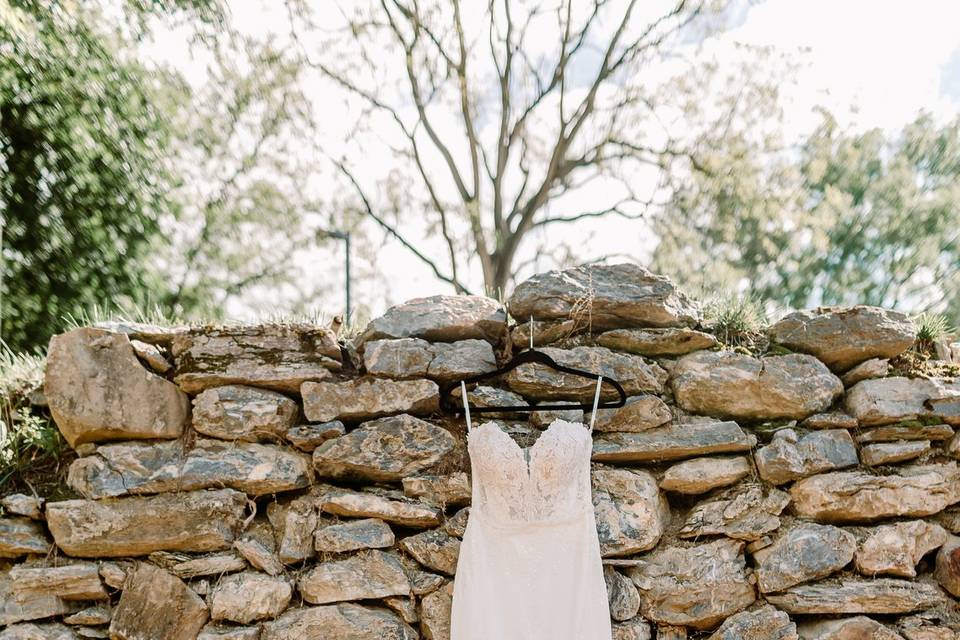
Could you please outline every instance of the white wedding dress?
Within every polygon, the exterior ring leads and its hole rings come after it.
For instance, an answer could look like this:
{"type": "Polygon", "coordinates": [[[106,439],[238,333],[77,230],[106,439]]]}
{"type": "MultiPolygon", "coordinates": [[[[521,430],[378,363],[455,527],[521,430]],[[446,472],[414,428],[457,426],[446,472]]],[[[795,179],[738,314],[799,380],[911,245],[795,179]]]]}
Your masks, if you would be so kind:
{"type": "Polygon", "coordinates": [[[467,445],[472,467],[472,503],[461,545],[455,576],[450,625],[450,640],[611,640],[612,631],[591,494],[590,463],[592,444],[592,426],[556,419],[530,448],[522,448],[495,422],[486,422],[471,430],[467,411],[468,430],[467,445]]]}

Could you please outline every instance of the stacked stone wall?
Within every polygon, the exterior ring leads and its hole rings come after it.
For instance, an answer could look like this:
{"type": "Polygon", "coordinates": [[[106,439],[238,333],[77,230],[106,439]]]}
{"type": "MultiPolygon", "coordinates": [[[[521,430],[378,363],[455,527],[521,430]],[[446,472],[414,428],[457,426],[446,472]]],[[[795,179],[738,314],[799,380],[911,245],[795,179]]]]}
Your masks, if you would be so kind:
{"type": "MultiPolygon", "coordinates": [[[[110,638],[125,640],[446,639],[457,558],[470,507],[470,472],[463,421],[438,411],[438,386],[493,369],[531,342],[561,363],[618,379],[630,397],[625,407],[597,412],[592,458],[593,497],[615,640],[710,638],[714,640],[957,640],[960,636],[960,435],[960,381],[948,376],[955,364],[908,371],[902,363],[916,350],[914,326],[902,313],[866,306],[795,311],[739,347],[721,343],[697,304],[665,278],[628,264],[543,273],[519,285],[506,303],[474,296],[436,296],[399,304],[349,340],[326,328],[296,324],[162,327],[117,323],[75,329],[50,340],[44,394],[50,413],[75,454],[66,476],[72,499],[10,493],[0,499],[0,640],[110,638]]],[[[471,391],[472,404],[495,407],[546,401],[590,401],[594,383],[535,365],[526,365],[471,391]]],[[[590,416],[576,410],[493,415],[521,446],[529,446],[556,416],[585,422],[590,416]]]]}

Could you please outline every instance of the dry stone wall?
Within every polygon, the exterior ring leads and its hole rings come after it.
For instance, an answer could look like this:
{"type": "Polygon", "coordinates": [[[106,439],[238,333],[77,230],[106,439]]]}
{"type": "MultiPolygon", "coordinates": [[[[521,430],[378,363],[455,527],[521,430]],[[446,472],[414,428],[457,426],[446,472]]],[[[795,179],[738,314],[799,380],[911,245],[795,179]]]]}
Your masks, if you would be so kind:
{"type": "MultiPolygon", "coordinates": [[[[519,285],[505,308],[487,297],[439,296],[414,300],[391,309],[352,341],[317,326],[275,325],[166,328],[118,324],[76,329],[51,339],[44,395],[57,424],[77,455],[67,474],[72,500],[6,494],[0,503],[0,639],[242,640],[442,640],[447,638],[455,568],[472,496],[464,424],[438,412],[438,385],[492,369],[531,340],[562,363],[616,377],[631,395],[625,407],[599,411],[593,450],[593,497],[615,640],[706,638],[714,640],[957,640],[960,627],[960,439],[960,383],[948,377],[902,375],[889,363],[914,345],[914,328],[901,313],[865,306],[793,312],[769,329],[767,349],[725,348],[703,324],[699,307],[667,279],[630,264],[543,273],[519,285]]],[[[476,405],[507,406],[529,401],[590,400],[593,383],[530,364],[471,392],[476,405]]],[[[585,421],[581,410],[496,416],[524,447],[557,415],[585,421]]]]}

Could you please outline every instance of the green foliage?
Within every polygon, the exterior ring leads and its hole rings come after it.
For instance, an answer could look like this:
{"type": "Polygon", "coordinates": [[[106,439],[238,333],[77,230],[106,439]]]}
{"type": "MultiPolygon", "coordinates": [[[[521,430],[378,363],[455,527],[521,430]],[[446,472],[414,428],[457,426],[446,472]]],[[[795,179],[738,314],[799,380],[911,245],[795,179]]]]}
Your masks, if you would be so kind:
{"type": "Polygon", "coordinates": [[[3,259],[0,281],[2,337],[12,349],[29,350],[44,346],[49,337],[63,326],[63,317],[107,300],[137,300],[145,289],[147,277],[143,259],[158,228],[158,212],[166,208],[168,181],[160,155],[170,136],[165,116],[155,108],[156,77],[118,51],[118,34],[102,33],[89,26],[96,20],[78,11],[69,12],[55,2],[29,2],[13,4],[0,0],[0,222],[3,228],[3,259]]]}
{"type": "Polygon", "coordinates": [[[723,344],[730,346],[750,345],[769,323],[763,301],[753,294],[741,294],[725,293],[715,295],[705,302],[703,309],[704,323],[723,344]]]}
{"type": "Polygon", "coordinates": [[[43,358],[35,355],[15,354],[0,342],[0,493],[5,493],[8,484],[19,479],[25,473],[38,468],[46,468],[56,464],[66,445],[61,435],[46,413],[32,406],[30,396],[38,390],[42,384],[45,362],[43,358]]]}
{"type": "Polygon", "coordinates": [[[672,210],[654,222],[657,233],[665,239],[654,255],[653,268],[671,275],[683,284],[707,287],[747,287],[765,299],[795,308],[854,303],[943,312],[955,322],[960,318],[960,236],[960,119],[942,126],[923,114],[892,139],[878,129],[856,134],[843,131],[832,117],[824,112],[821,124],[799,149],[791,149],[773,156],[749,152],[748,146],[720,138],[713,141],[716,151],[677,189],[672,210]]]}
{"type": "Polygon", "coordinates": [[[919,351],[929,351],[933,349],[933,344],[937,341],[953,333],[954,330],[946,316],[942,314],[922,313],[912,319],[916,330],[916,346],[919,351]]]}

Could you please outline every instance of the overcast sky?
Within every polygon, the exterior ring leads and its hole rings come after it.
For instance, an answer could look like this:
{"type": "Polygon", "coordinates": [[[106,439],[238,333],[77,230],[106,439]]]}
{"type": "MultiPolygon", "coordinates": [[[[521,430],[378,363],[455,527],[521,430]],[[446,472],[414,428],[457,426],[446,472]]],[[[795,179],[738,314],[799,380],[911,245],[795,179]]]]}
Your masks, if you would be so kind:
{"type": "MultiPolygon", "coordinates": [[[[768,0],[744,4],[734,17],[733,26],[713,44],[719,63],[734,43],[771,46],[794,57],[800,65],[796,82],[784,89],[783,104],[789,136],[804,135],[819,121],[814,108],[822,104],[844,124],[859,128],[882,127],[894,133],[924,109],[944,119],[954,116],[960,107],[960,1],[947,0],[768,0]]],[[[452,292],[450,286],[435,279],[429,271],[396,242],[387,240],[373,263],[359,264],[354,298],[376,315],[390,304],[423,295],[452,292]]],[[[583,260],[611,253],[629,253],[641,261],[653,241],[640,223],[627,224],[616,218],[576,226],[549,226],[557,240],[575,238],[580,244],[583,260]]],[[[234,0],[230,3],[234,25],[241,31],[258,34],[287,30],[289,25],[280,1],[234,0]]],[[[187,76],[199,80],[203,76],[201,60],[177,54],[176,38],[160,41],[153,54],[177,65],[187,76]]],[[[342,250],[325,249],[307,257],[312,272],[329,280],[342,281],[342,250]]],[[[323,305],[338,310],[342,305],[339,292],[323,305]]],[[[250,308],[241,303],[229,312],[236,316],[248,315],[250,308]]],[[[425,244],[442,252],[436,240],[425,244]]],[[[479,289],[479,277],[471,281],[479,289]]],[[[410,231],[416,241],[417,228],[410,231]]]]}

